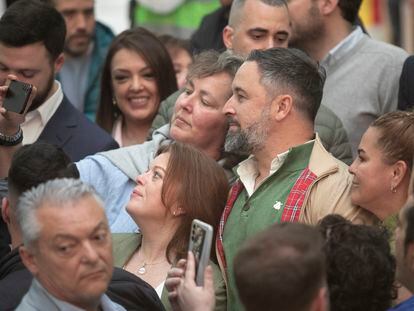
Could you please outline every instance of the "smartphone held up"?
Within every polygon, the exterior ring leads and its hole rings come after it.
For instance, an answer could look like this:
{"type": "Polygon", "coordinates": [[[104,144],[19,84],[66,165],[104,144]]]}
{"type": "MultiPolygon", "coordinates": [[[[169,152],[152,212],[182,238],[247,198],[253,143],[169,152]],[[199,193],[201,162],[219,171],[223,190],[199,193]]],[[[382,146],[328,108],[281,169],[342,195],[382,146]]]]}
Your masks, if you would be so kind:
{"type": "Polygon", "coordinates": [[[6,110],[14,112],[19,114],[23,114],[26,110],[29,100],[33,90],[33,85],[16,80],[10,80],[4,101],[3,106],[6,110]]]}
{"type": "Polygon", "coordinates": [[[213,233],[213,228],[208,224],[196,219],[194,219],[192,223],[189,244],[189,251],[192,251],[195,261],[195,281],[198,286],[203,286],[204,280],[204,273],[205,269],[208,264],[210,257],[210,253],[212,241],[213,233]]]}

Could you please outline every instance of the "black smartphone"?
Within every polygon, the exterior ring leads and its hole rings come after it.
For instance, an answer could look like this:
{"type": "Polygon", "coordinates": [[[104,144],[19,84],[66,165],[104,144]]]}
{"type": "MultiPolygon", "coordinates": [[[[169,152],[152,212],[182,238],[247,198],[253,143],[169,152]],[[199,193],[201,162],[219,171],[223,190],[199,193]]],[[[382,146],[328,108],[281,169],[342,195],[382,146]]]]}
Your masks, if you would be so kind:
{"type": "Polygon", "coordinates": [[[30,97],[31,93],[34,87],[30,84],[15,80],[11,80],[3,103],[3,107],[7,110],[20,114],[24,113],[30,97]]]}
{"type": "Polygon", "coordinates": [[[208,224],[196,219],[194,219],[192,223],[189,245],[189,250],[193,252],[195,260],[195,281],[198,286],[203,286],[204,278],[204,271],[209,261],[210,257],[211,243],[212,245],[213,228],[208,224]]]}

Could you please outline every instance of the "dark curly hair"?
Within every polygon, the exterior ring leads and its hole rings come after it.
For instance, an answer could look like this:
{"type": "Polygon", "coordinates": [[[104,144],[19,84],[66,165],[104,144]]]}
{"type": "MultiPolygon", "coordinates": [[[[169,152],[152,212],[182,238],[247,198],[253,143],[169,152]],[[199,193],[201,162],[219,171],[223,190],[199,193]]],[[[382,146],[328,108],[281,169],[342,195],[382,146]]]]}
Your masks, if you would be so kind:
{"type": "Polygon", "coordinates": [[[386,310],[391,306],[392,300],[396,298],[396,288],[394,284],[394,280],[396,265],[395,260],[391,252],[388,240],[389,236],[386,228],[362,225],[355,225],[338,215],[327,215],[320,223],[320,229],[326,238],[324,249],[326,254],[327,272],[327,279],[329,290],[331,311],[379,311],[386,310]]]}

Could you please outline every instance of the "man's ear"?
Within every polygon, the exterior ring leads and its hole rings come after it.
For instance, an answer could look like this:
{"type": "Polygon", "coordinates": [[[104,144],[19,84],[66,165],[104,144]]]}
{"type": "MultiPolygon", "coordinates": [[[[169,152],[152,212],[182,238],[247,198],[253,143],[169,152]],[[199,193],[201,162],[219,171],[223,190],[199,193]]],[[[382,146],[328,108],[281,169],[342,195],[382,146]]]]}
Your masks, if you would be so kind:
{"type": "Polygon", "coordinates": [[[32,251],[31,250],[27,248],[28,247],[24,245],[19,247],[19,253],[22,260],[22,261],[26,267],[31,273],[34,277],[35,276],[37,275],[39,270],[38,267],[37,263],[32,251]]]}
{"type": "Polygon", "coordinates": [[[271,110],[271,114],[277,121],[281,121],[286,118],[287,115],[291,112],[292,108],[293,100],[291,96],[289,95],[277,95],[272,101],[271,106],[272,104],[271,110]]]}
{"type": "Polygon", "coordinates": [[[2,200],[1,213],[1,215],[3,219],[6,224],[10,224],[10,217],[9,202],[8,198],[4,197],[2,200]]]}
{"type": "Polygon", "coordinates": [[[337,0],[322,0],[324,1],[319,1],[319,9],[321,14],[324,15],[329,15],[337,9],[340,10],[339,5],[339,1],[337,0]]]}
{"type": "Polygon", "coordinates": [[[64,63],[64,55],[62,52],[57,58],[54,63],[54,68],[55,74],[59,72],[62,67],[64,63]]]}
{"type": "Polygon", "coordinates": [[[222,34],[223,42],[227,49],[232,49],[233,44],[232,46],[234,32],[233,28],[231,26],[227,25],[223,30],[222,34]]]}

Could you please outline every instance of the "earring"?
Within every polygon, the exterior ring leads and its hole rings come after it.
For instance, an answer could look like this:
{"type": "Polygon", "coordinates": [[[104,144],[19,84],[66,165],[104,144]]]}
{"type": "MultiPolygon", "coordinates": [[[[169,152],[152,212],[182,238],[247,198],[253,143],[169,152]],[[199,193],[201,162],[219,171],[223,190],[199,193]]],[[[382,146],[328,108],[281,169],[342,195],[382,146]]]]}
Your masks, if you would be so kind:
{"type": "Polygon", "coordinates": [[[397,191],[396,187],[392,185],[391,184],[391,189],[390,189],[392,193],[396,193],[397,191]]]}
{"type": "Polygon", "coordinates": [[[176,215],[176,211],[174,209],[173,214],[174,218],[176,215]]]}
{"type": "Polygon", "coordinates": [[[115,108],[117,106],[117,102],[115,97],[112,97],[112,103],[115,108]]]}

